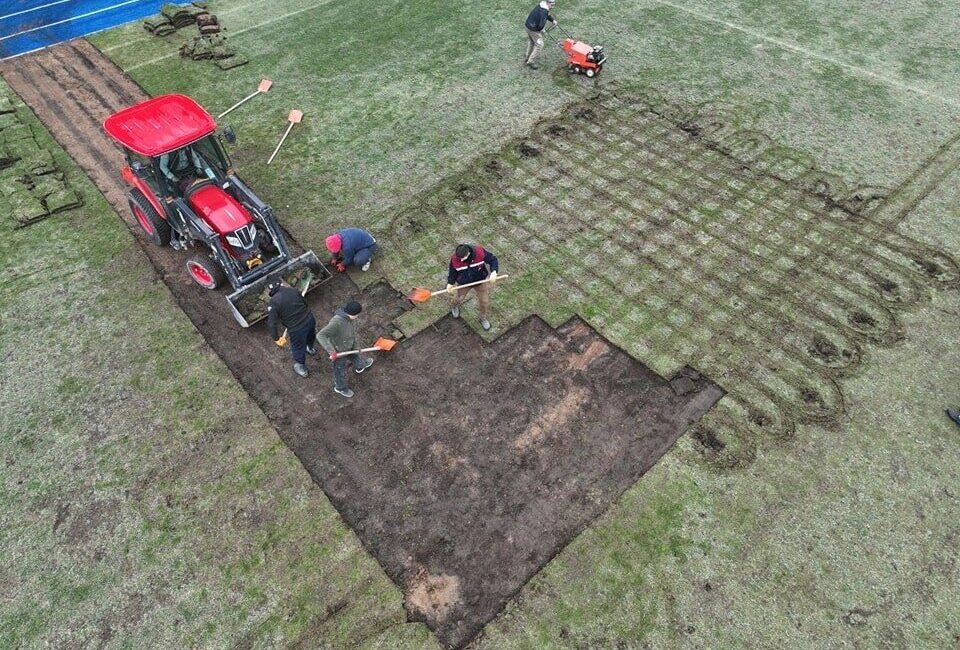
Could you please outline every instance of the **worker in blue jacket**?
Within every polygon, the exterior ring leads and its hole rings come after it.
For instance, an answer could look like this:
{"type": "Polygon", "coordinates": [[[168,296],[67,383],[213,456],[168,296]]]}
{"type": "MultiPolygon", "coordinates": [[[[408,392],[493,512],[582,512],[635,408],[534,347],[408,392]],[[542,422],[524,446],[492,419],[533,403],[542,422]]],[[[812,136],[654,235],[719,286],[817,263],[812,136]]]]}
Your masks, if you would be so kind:
{"type": "Polygon", "coordinates": [[[555,4],[554,0],[543,0],[531,11],[526,20],[525,27],[529,40],[524,61],[526,65],[534,69],[539,68],[537,61],[542,51],[544,43],[544,32],[547,22],[557,25],[557,21],[550,12],[555,4]]]}
{"type": "Polygon", "coordinates": [[[332,254],[331,264],[341,272],[345,271],[348,266],[355,265],[365,272],[370,268],[371,259],[377,248],[377,243],[374,237],[368,232],[359,228],[345,228],[326,238],[325,242],[327,250],[332,254]]]}
{"type": "Polygon", "coordinates": [[[456,294],[452,302],[451,314],[455,319],[460,317],[460,308],[470,291],[474,291],[477,297],[481,327],[487,332],[492,328],[486,316],[490,293],[490,285],[497,281],[499,264],[495,255],[481,246],[464,244],[459,244],[450,259],[446,291],[451,294],[456,294]],[[488,279],[488,283],[465,288],[461,286],[488,279]]]}

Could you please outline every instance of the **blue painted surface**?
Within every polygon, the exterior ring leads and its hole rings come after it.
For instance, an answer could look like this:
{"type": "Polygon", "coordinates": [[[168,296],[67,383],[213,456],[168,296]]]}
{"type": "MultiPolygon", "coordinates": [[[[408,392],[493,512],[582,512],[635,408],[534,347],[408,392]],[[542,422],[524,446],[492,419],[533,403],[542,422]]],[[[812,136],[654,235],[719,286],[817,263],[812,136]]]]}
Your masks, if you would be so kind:
{"type": "Polygon", "coordinates": [[[8,58],[55,44],[157,14],[165,0],[5,0],[0,3],[0,59],[8,58]]]}

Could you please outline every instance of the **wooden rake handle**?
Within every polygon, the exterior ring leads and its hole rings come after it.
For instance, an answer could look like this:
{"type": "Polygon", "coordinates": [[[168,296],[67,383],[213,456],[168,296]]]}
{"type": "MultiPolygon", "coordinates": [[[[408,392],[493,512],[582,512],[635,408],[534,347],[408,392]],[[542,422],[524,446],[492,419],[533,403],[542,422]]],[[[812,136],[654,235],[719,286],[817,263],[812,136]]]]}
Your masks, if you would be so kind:
{"type": "MultiPolygon", "coordinates": [[[[472,287],[491,282],[489,277],[486,279],[462,285],[453,285],[456,290],[472,287]]],[[[431,297],[449,292],[446,289],[432,292],[431,297]]],[[[502,274],[504,275],[497,274],[497,281],[509,278],[509,274],[502,274]]]]}

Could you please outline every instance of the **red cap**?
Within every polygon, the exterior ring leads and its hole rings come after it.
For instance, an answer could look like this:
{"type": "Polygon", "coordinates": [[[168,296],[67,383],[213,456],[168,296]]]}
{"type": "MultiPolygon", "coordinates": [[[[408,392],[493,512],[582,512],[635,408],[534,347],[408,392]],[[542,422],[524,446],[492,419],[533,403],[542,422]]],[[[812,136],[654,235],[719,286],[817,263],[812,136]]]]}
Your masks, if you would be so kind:
{"type": "Polygon", "coordinates": [[[329,252],[334,254],[340,252],[342,248],[342,237],[338,234],[333,234],[326,238],[325,243],[326,247],[329,252]]]}

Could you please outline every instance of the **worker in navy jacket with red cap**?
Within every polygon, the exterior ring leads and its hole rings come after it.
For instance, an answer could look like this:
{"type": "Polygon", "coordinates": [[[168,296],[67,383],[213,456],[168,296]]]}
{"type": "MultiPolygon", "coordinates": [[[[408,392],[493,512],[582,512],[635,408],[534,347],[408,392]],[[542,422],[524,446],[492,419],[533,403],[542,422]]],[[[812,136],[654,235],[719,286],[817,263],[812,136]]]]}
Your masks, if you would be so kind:
{"type": "Polygon", "coordinates": [[[365,230],[358,228],[345,228],[326,238],[325,242],[327,250],[332,254],[331,264],[339,271],[344,272],[348,266],[355,265],[362,271],[367,271],[370,267],[371,259],[377,248],[377,243],[373,236],[365,230]]]}
{"type": "Polygon", "coordinates": [[[481,327],[487,332],[492,327],[486,316],[490,293],[490,285],[496,282],[499,268],[498,260],[494,254],[478,245],[459,244],[450,259],[446,291],[451,294],[456,294],[453,300],[451,314],[455,319],[460,317],[460,308],[470,291],[474,291],[477,297],[481,327]],[[463,288],[464,285],[488,279],[489,283],[463,288]]]}

